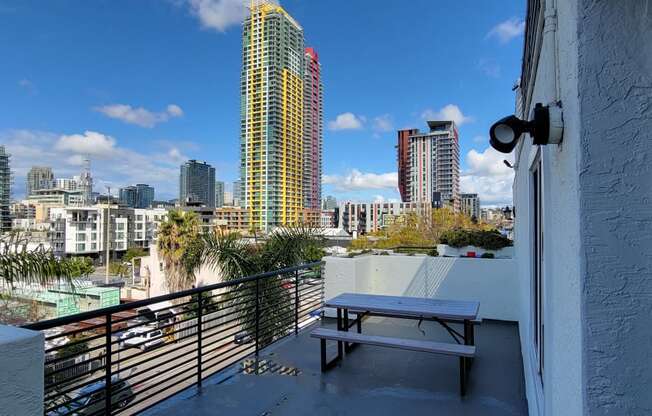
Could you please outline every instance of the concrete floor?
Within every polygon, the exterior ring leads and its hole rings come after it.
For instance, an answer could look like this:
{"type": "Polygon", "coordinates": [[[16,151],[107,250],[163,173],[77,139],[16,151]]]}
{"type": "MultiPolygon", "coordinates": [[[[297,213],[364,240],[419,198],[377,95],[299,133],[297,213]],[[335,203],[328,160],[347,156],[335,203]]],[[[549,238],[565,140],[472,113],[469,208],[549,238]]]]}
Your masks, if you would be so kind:
{"type": "MultiPolygon", "coordinates": [[[[201,393],[193,388],[165,401],[145,413],[149,415],[311,415],[479,415],[486,416],[527,415],[518,328],[515,323],[484,321],[476,330],[477,355],[471,373],[466,397],[460,397],[458,358],[362,345],[353,351],[336,367],[325,373],[320,372],[319,341],[309,337],[309,331],[304,331],[297,337],[292,336],[267,348],[260,356],[256,372],[254,359],[243,361],[206,380],[201,393]]],[[[417,322],[384,318],[368,318],[363,324],[363,333],[449,341],[449,335],[434,322],[425,322],[417,329],[417,322]]],[[[330,342],[329,357],[336,355],[336,342],[330,342]]],[[[332,327],[332,321],[320,323],[332,327]]]]}

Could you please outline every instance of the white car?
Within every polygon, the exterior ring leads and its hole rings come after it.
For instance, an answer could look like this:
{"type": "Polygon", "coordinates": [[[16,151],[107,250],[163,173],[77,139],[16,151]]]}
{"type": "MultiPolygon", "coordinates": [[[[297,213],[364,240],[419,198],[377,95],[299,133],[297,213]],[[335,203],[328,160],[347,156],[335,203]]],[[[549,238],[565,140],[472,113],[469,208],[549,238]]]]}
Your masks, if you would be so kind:
{"type": "Polygon", "coordinates": [[[147,325],[145,326],[140,326],[131,328],[124,332],[120,333],[118,337],[121,343],[123,343],[128,339],[140,336],[145,333],[154,329],[155,327],[147,325]]]}
{"type": "Polygon", "coordinates": [[[137,347],[144,351],[145,350],[165,343],[164,335],[161,330],[156,330],[151,332],[138,335],[134,337],[129,338],[124,341],[124,345],[131,347],[137,347]]]}

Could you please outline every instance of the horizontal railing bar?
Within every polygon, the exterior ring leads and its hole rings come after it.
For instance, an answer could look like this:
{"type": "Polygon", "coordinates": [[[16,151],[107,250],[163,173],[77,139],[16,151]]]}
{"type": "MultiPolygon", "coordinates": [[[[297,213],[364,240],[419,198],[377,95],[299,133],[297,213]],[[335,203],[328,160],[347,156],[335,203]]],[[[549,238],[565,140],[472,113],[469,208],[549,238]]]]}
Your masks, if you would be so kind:
{"type": "MultiPolygon", "coordinates": [[[[249,349],[255,349],[255,345],[252,341],[252,343],[244,344],[238,346],[230,350],[220,354],[218,354],[203,361],[203,367],[204,365],[206,370],[216,365],[216,363],[209,365],[206,365],[211,361],[224,356],[225,354],[233,352],[237,350],[237,352],[228,356],[222,360],[217,363],[220,363],[232,357],[249,349]]],[[[202,368],[202,372],[203,370],[205,368],[202,368]]]]}
{"type": "Polygon", "coordinates": [[[111,314],[175,299],[200,293],[237,285],[274,276],[288,273],[307,268],[321,265],[321,261],[294,266],[289,268],[267,272],[234,280],[186,290],[169,294],[159,296],[148,299],[131,302],[125,304],[112,306],[104,308],[63,317],[37,322],[23,326],[23,328],[35,330],[41,330],[68,324],[111,314]]]}
{"type": "MultiPolygon", "coordinates": [[[[67,360],[75,357],[80,355],[82,354],[71,354],[73,355],[69,355],[61,357],[57,357],[48,361],[45,361],[45,366],[51,365],[60,362],[64,360],[67,360]]],[[[90,352],[105,348],[105,344],[104,343],[96,346],[90,347],[85,351],[82,353],[90,353],[90,352]]]]}
{"type": "MultiPolygon", "coordinates": [[[[120,373],[142,364],[149,360],[157,359],[171,353],[166,350],[161,353],[156,355],[149,356],[144,360],[134,362],[120,369],[120,373]]],[[[146,353],[151,353],[154,349],[144,352],[137,353],[128,357],[122,358],[111,362],[115,365],[121,364],[130,360],[136,359],[146,353]]],[[[180,338],[175,342],[179,348],[179,341],[180,342],[196,336],[196,334],[192,334],[184,337],[180,338]]],[[[184,347],[192,344],[192,342],[189,342],[185,345],[181,345],[180,347],[184,347]]],[[[175,343],[168,343],[160,346],[171,345],[175,343]]]]}
{"type": "MultiPolygon", "coordinates": [[[[78,384],[74,386],[68,388],[67,390],[57,391],[55,395],[47,396],[45,397],[45,401],[51,400],[52,398],[57,396],[64,395],[73,391],[81,388],[88,385],[104,380],[105,375],[101,375],[103,376],[93,379],[84,381],[84,383],[78,384]]],[[[50,387],[46,387],[46,393],[53,393],[47,391],[51,389],[50,387]]],[[[79,397],[84,397],[83,395],[79,397]]]]}
{"type": "MultiPolygon", "coordinates": [[[[169,363],[181,358],[184,358],[186,354],[182,354],[184,355],[179,355],[172,358],[159,363],[156,363],[152,366],[121,378],[121,380],[129,380],[135,377],[157,369],[158,367],[169,363]]],[[[196,361],[196,354],[193,354],[193,356],[186,360],[175,364],[175,366],[164,370],[158,373],[151,377],[145,378],[143,380],[139,380],[139,382],[147,381],[158,376],[166,373],[170,371],[177,371],[182,366],[191,362],[196,361]]],[[[112,391],[112,393],[117,393],[127,388],[127,387],[116,391],[112,391]]],[[[197,348],[196,350],[189,351],[188,354],[197,352],[197,348]]],[[[119,374],[117,371],[111,374],[119,374]]]]}
{"type": "MultiPolygon", "coordinates": [[[[145,389],[138,391],[138,393],[134,393],[134,396],[136,396],[143,392],[147,391],[154,387],[158,387],[160,385],[170,381],[181,375],[185,373],[189,370],[193,370],[193,367],[190,367],[186,370],[184,370],[174,375],[149,386],[145,389]]],[[[122,412],[132,407],[137,404],[142,402],[170,388],[168,385],[165,389],[158,391],[154,393],[138,399],[130,403],[126,406],[122,408],[116,411],[122,412]]],[[[177,380],[176,383],[181,383],[189,379],[189,378],[196,377],[196,372],[187,376],[180,380],[177,380]]]]}

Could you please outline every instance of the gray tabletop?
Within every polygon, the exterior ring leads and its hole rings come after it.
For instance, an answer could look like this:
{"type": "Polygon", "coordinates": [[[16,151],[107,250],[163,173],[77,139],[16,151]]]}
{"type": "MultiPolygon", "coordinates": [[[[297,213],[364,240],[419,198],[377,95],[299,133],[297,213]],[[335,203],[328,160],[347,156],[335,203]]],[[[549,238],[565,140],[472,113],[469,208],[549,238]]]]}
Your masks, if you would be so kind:
{"type": "Polygon", "coordinates": [[[464,301],[396,296],[375,295],[365,294],[343,293],[325,302],[324,306],[328,307],[346,309],[353,311],[365,311],[412,317],[417,316],[427,318],[435,318],[461,320],[467,319],[472,320],[477,318],[479,307],[479,302],[473,301],[464,301]]]}

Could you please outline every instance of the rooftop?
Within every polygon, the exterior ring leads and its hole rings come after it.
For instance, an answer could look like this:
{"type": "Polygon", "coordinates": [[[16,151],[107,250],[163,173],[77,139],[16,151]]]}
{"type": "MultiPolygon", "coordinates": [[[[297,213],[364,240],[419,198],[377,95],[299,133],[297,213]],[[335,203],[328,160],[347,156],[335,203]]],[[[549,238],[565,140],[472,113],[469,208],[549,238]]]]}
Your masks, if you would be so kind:
{"type": "MultiPolygon", "coordinates": [[[[339,365],[325,373],[320,372],[319,341],[309,337],[309,329],[276,343],[261,352],[256,372],[256,361],[251,358],[240,361],[205,381],[201,393],[193,387],[160,403],[144,414],[151,416],[177,414],[212,415],[217,414],[240,415],[331,415],[366,414],[387,415],[406,414],[469,415],[527,415],[527,409],[518,330],[517,323],[486,320],[476,330],[477,355],[470,373],[467,395],[462,398],[459,393],[459,372],[457,358],[362,345],[347,355],[339,365]]],[[[418,329],[417,322],[375,317],[363,321],[363,333],[423,339],[450,341],[446,332],[434,322],[423,322],[418,329]]],[[[329,357],[336,354],[336,343],[330,342],[329,357]]],[[[321,324],[331,327],[335,324],[328,319],[321,324]]]]}

